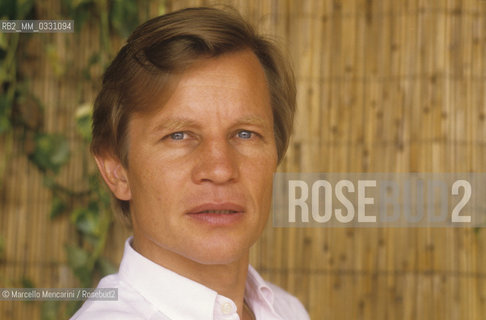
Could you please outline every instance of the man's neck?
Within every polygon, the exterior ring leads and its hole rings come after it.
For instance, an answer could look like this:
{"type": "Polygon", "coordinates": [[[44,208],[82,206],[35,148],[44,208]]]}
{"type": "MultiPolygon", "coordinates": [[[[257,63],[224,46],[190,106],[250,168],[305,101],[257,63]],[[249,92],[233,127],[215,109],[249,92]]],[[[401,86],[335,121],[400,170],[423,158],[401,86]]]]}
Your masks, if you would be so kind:
{"type": "Polygon", "coordinates": [[[239,259],[227,264],[202,264],[186,258],[171,251],[157,246],[146,245],[146,242],[139,243],[134,239],[132,245],[135,250],[147,258],[160,265],[182,276],[197,282],[217,292],[217,293],[230,299],[236,304],[240,319],[244,319],[243,314],[245,285],[248,271],[249,259],[249,252],[247,252],[239,259]]]}

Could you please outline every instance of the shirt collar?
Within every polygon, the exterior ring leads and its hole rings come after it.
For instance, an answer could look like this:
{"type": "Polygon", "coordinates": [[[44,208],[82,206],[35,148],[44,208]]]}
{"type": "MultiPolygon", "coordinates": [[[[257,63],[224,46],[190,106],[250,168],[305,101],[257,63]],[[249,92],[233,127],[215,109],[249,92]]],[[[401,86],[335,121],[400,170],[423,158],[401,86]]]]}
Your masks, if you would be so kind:
{"type": "Polygon", "coordinates": [[[280,318],[274,308],[274,292],[267,284],[255,269],[250,265],[248,271],[248,272],[245,290],[245,299],[251,308],[254,312],[256,317],[264,319],[269,317],[271,315],[276,318],[280,318]]]}
{"type": "Polygon", "coordinates": [[[261,277],[255,269],[250,265],[248,269],[248,273],[247,278],[245,289],[245,298],[251,301],[256,300],[262,300],[266,302],[270,305],[273,305],[274,299],[273,291],[272,290],[261,277]]]}
{"type": "Polygon", "coordinates": [[[132,236],[125,243],[124,253],[119,270],[119,276],[135,290],[157,308],[158,310],[171,319],[213,319],[214,307],[217,295],[218,296],[217,292],[199,283],[184,277],[153,262],[140,254],[133,249],[131,245],[132,236]]]}
{"type": "MultiPolygon", "coordinates": [[[[169,319],[195,319],[199,320],[214,319],[237,320],[236,306],[232,300],[201,284],[178,274],[157,264],[135,251],[131,246],[132,236],[125,243],[124,253],[119,270],[119,277],[129,285],[169,319]]],[[[253,311],[265,309],[272,314],[276,314],[273,305],[274,295],[272,290],[252,266],[249,266],[245,290],[245,300],[253,311]]]]}

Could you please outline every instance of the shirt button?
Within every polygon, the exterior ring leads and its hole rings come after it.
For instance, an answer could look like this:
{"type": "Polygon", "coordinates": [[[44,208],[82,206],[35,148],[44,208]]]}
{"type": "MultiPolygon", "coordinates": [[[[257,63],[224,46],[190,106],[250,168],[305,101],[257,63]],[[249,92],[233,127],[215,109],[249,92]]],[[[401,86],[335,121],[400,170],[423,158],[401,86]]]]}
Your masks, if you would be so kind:
{"type": "Polygon", "coordinates": [[[222,313],[226,315],[228,315],[232,313],[233,311],[232,305],[228,302],[227,302],[222,305],[222,313]]]}

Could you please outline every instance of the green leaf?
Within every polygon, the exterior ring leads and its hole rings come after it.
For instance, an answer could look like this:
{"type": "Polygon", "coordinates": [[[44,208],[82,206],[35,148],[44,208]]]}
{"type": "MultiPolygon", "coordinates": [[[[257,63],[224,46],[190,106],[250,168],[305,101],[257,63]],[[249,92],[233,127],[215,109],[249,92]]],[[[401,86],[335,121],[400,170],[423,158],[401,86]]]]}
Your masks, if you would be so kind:
{"type": "Polygon", "coordinates": [[[3,115],[0,114],[0,134],[1,134],[8,131],[11,127],[9,119],[3,115]]]}
{"type": "Polygon", "coordinates": [[[72,6],[76,9],[77,9],[83,6],[92,4],[95,2],[92,0],[72,0],[72,6]]]}
{"type": "Polygon", "coordinates": [[[48,175],[44,175],[43,178],[43,184],[48,188],[54,188],[56,186],[56,182],[54,178],[52,176],[48,175]]]}
{"type": "MultiPolygon", "coordinates": [[[[36,287],[33,281],[29,278],[24,276],[20,280],[20,284],[22,288],[34,288],[36,287]]],[[[33,301],[25,301],[23,302],[28,304],[33,303],[33,301]]]]}
{"type": "Polygon", "coordinates": [[[34,4],[34,0],[17,0],[17,19],[20,20],[30,18],[29,15],[31,12],[33,8],[34,4]]]}
{"type": "Polygon", "coordinates": [[[90,142],[91,140],[92,116],[92,106],[89,104],[83,104],[77,109],[76,114],[76,127],[78,132],[81,136],[85,142],[90,142]]]}
{"type": "Polygon", "coordinates": [[[101,54],[98,52],[96,52],[89,57],[88,62],[88,66],[91,67],[93,65],[98,64],[101,59],[101,54]]]}
{"type": "Polygon", "coordinates": [[[41,312],[41,320],[55,320],[59,319],[59,314],[58,316],[60,304],[59,301],[55,300],[47,300],[49,301],[45,301],[42,303],[41,312]]]}
{"type": "Polygon", "coordinates": [[[6,33],[1,33],[0,36],[0,48],[6,51],[7,51],[9,47],[9,43],[8,38],[7,39],[6,33]]]}
{"type": "Polygon", "coordinates": [[[67,245],[66,248],[67,255],[68,265],[73,269],[83,268],[86,264],[88,261],[89,254],[83,249],[79,247],[72,245],[67,245]]]}
{"type": "Polygon", "coordinates": [[[102,275],[103,276],[115,273],[117,272],[117,268],[107,259],[103,257],[102,257],[98,260],[98,264],[100,271],[102,275]]]}
{"type": "Polygon", "coordinates": [[[34,283],[30,278],[26,277],[22,277],[21,282],[22,287],[25,288],[34,288],[36,287],[34,283]]]}
{"type": "Polygon", "coordinates": [[[91,76],[92,68],[93,66],[100,63],[101,59],[101,55],[98,51],[97,53],[92,54],[88,60],[88,62],[86,66],[82,69],[82,72],[81,72],[84,79],[89,81],[92,80],[92,74],[91,76]]]}
{"type": "Polygon", "coordinates": [[[55,196],[52,201],[52,204],[50,214],[49,213],[50,219],[54,219],[60,215],[66,210],[67,206],[65,202],[61,199],[59,197],[55,196]]]}
{"type": "Polygon", "coordinates": [[[123,37],[128,37],[132,31],[136,28],[139,23],[138,18],[138,11],[137,2],[134,0],[113,0],[111,4],[109,15],[110,22],[113,28],[123,37]]]}
{"type": "MultiPolygon", "coordinates": [[[[0,34],[0,61],[4,60],[6,58],[7,54],[7,48],[2,46],[2,37],[0,34]]],[[[7,71],[3,70],[2,74],[0,74],[0,81],[3,82],[2,80],[6,78],[6,72],[7,71]]],[[[3,63],[2,62],[2,67],[3,67],[3,63]]],[[[6,69],[5,68],[1,68],[4,69],[6,69]]]]}
{"type": "Polygon", "coordinates": [[[71,216],[71,220],[75,225],[78,230],[85,234],[91,235],[95,235],[95,236],[99,235],[100,230],[99,229],[100,221],[98,212],[94,209],[90,208],[78,208],[72,212],[71,216]]]}
{"type": "Polygon", "coordinates": [[[70,154],[69,144],[67,138],[61,135],[55,134],[50,134],[38,133],[35,138],[35,149],[30,158],[42,171],[51,171],[55,173],[58,173],[61,167],[68,162],[70,154]]]}
{"type": "Polygon", "coordinates": [[[66,306],[66,310],[64,319],[68,319],[72,317],[71,316],[75,314],[76,311],[81,307],[84,302],[85,301],[69,301],[66,306]]]}
{"type": "Polygon", "coordinates": [[[79,32],[86,21],[96,19],[96,16],[92,16],[97,13],[95,12],[96,4],[94,0],[62,0],[61,2],[62,10],[66,16],[75,21],[75,31],[79,32]]]}
{"type": "Polygon", "coordinates": [[[19,20],[32,19],[35,18],[31,16],[31,12],[33,14],[34,0],[2,0],[0,3],[0,18],[11,20],[19,20]]]}
{"type": "Polygon", "coordinates": [[[11,106],[8,102],[8,100],[6,96],[1,94],[0,99],[0,134],[1,134],[7,131],[11,128],[10,114],[11,106]]]}
{"type": "Polygon", "coordinates": [[[47,60],[49,63],[56,76],[61,76],[65,73],[66,69],[66,64],[62,60],[58,49],[55,45],[51,44],[47,44],[45,48],[46,48],[46,52],[47,60]]]}
{"type": "Polygon", "coordinates": [[[91,283],[91,277],[92,269],[88,266],[89,260],[89,253],[82,248],[72,245],[66,245],[66,249],[68,264],[72,270],[74,274],[80,281],[82,286],[89,287],[91,283]]]}
{"type": "Polygon", "coordinates": [[[16,0],[2,0],[0,3],[0,18],[5,18],[11,20],[15,20],[17,17],[17,11],[16,0]]]}

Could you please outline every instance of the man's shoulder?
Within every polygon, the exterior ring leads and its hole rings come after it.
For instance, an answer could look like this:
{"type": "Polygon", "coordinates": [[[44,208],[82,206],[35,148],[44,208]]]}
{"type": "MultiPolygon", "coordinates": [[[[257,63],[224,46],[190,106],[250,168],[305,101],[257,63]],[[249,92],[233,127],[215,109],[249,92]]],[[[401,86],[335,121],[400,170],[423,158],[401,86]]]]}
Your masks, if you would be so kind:
{"type": "Polygon", "coordinates": [[[90,319],[111,320],[115,319],[126,320],[151,319],[164,320],[165,318],[156,311],[151,309],[144,298],[126,283],[120,280],[116,273],[105,277],[98,284],[97,288],[118,288],[118,295],[116,301],[100,300],[89,300],[85,301],[81,308],[74,314],[71,320],[84,320],[90,319]]]}
{"type": "Polygon", "coordinates": [[[305,308],[298,298],[297,298],[283,289],[276,285],[267,281],[265,281],[268,286],[272,291],[274,296],[274,300],[273,302],[275,310],[278,313],[285,319],[290,319],[289,316],[292,316],[292,319],[301,320],[306,320],[310,319],[308,314],[305,308]]]}

